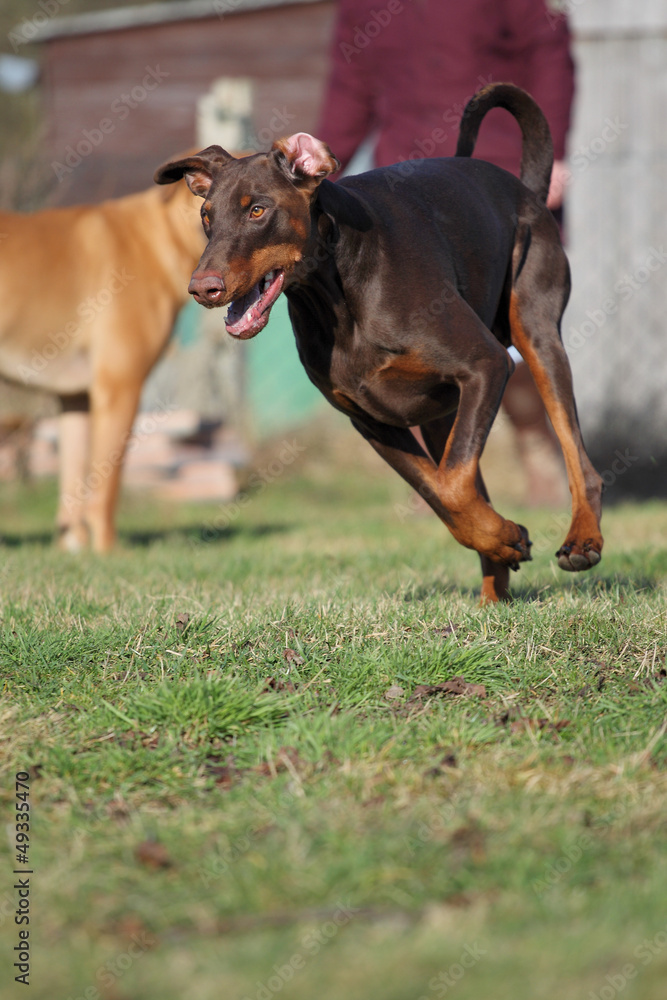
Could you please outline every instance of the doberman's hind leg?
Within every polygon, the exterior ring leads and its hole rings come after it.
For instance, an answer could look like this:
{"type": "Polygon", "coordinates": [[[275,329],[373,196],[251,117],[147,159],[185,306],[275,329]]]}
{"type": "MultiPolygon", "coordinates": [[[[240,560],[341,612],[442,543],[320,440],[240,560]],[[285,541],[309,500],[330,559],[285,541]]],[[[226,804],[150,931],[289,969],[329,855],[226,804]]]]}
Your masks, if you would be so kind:
{"type": "MultiPolygon", "coordinates": [[[[509,569],[507,565],[491,560],[488,556],[480,555],[480,559],[483,579],[480,597],[480,605],[512,600],[509,590],[509,569]]],[[[444,454],[449,435],[454,424],[455,412],[445,417],[425,425],[420,428],[423,439],[434,462],[439,464],[444,454]]],[[[486,501],[490,503],[489,495],[482,477],[481,470],[478,469],[477,480],[477,490],[486,501]]]]}
{"type": "Polygon", "coordinates": [[[512,341],[528,364],[563,451],[572,501],[572,521],[564,543],[556,554],[559,566],[567,571],[580,571],[589,569],[600,562],[603,540],[600,528],[602,482],[586,453],[581,435],[573,392],[571,369],[560,335],[560,320],[567,301],[569,278],[567,261],[561,247],[551,239],[540,239],[535,233],[512,292],[510,304],[510,321],[512,341]]]}

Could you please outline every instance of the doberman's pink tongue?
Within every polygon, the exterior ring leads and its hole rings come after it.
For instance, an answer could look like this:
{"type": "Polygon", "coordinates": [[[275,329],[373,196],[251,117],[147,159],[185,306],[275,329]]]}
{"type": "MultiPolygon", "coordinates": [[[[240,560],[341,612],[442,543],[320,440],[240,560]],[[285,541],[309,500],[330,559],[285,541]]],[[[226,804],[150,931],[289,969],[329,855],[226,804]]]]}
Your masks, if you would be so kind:
{"type": "Polygon", "coordinates": [[[227,331],[234,336],[241,336],[253,324],[253,320],[259,317],[255,315],[258,311],[257,307],[261,300],[260,286],[258,282],[249,293],[230,303],[225,321],[227,331]]]}
{"type": "Polygon", "coordinates": [[[285,273],[281,270],[270,272],[245,295],[230,303],[225,321],[227,332],[231,335],[240,339],[248,339],[254,336],[262,330],[268,321],[271,307],[281,292],[285,273]]]}

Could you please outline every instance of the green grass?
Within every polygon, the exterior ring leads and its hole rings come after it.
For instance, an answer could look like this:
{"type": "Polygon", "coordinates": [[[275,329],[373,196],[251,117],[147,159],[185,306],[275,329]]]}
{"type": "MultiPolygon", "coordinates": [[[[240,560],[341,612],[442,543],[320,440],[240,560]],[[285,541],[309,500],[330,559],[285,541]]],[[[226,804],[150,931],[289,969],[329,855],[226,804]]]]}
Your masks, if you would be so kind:
{"type": "Polygon", "coordinates": [[[98,1000],[265,1000],[276,995],[294,1000],[431,1000],[439,997],[566,1000],[579,997],[662,999],[667,968],[665,585],[667,504],[628,505],[605,512],[605,556],[597,571],[577,578],[555,568],[562,514],[497,506],[531,528],[536,558],[512,578],[517,599],[512,605],[478,609],[479,565],[431,516],[404,515],[409,493],[401,482],[343,448],[333,455],[311,450],[298,471],[277,477],[240,507],[164,506],[131,494],[122,503],[120,547],[107,559],[59,554],[50,544],[54,486],[3,486],[0,653],[0,799],[10,834],[0,842],[3,872],[0,996],[98,1000]],[[31,992],[12,982],[7,959],[14,944],[13,834],[14,773],[31,772],[31,992]],[[414,691],[457,677],[480,687],[458,695],[414,691]]]}

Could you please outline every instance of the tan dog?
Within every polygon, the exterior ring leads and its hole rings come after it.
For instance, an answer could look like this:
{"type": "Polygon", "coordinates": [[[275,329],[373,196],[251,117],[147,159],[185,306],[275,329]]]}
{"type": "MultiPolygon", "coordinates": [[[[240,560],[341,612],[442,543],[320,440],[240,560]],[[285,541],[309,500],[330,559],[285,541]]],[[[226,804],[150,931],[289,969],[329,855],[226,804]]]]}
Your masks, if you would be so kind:
{"type": "Polygon", "coordinates": [[[205,244],[197,201],[183,183],[167,193],[156,188],[96,205],[70,207],[23,214],[0,212],[0,303],[0,374],[16,383],[57,393],[64,407],[60,422],[60,496],[57,520],[62,548],[78,550],[90,541],[95,551],[108,551],[115,539],[114,519],[122,464],[144,381],[166,345],[178,312],[188,298],[187,283],[205,244]]]}

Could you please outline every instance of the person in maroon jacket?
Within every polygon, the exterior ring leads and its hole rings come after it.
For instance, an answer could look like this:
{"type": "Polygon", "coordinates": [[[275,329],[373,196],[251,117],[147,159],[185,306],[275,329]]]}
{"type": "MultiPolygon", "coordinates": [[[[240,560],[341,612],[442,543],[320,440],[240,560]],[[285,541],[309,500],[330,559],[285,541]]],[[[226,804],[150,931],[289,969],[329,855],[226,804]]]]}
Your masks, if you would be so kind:
{"type": "MultiPolygon", "coordinates": [[[[560,220],[564,189],[568,176],[565,153],[574,89],[574,70],[567,19],[542,0],[340,0],[331,51],[331,66],[317,133],[328,144],[345,169],[365,140],[372,143],[372,167],[404,162],[407,177],[411,159],[454,155],[460,120],[466,103],[478,89],[492,82],[513,82],[530,93],[540,105],[551,127],[555,158],[548,204],[560,220]]],[[[560,458],[541,400],[526,365],[520,362],[506,389],[504,407],[516,431],[519,450],[528,479],[529,503],[560,502],[563,498],[560,458]]],[[[503,109],[495,109],[486,117],[473,154],[519,175],[522,137],[515,119],[503,109]]]]}

